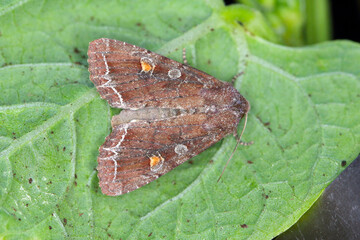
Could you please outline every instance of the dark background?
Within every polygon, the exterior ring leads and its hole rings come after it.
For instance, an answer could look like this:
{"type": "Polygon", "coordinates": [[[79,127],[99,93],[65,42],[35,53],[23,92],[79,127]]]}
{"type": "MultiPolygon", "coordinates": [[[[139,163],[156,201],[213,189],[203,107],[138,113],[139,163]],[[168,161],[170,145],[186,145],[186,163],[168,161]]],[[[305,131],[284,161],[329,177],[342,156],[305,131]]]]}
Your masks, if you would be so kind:
{"type": "Polygon", "coordinates": [[[355,41],[360,42],[360,0],[330,0],[331,16],[333,36],[333,39],[347,39],[355,41]]]}

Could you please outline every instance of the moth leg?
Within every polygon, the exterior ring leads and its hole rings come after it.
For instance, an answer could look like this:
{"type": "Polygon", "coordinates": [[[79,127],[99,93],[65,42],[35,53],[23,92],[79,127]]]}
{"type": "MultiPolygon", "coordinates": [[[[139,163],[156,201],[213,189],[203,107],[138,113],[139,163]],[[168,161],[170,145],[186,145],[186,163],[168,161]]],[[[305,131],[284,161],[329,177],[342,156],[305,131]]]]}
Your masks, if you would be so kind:
{"type": "Polygon", "coordinates": [[[183,63],[184,65],[188,65],[188,62],[186,58],[186,48],[183,48],[182,56],[183,58],[183,63]]]}
{"type": "MultiPolygon", "coordinates": [[[[239,144],[239,145],[246,146],[252,145],[254,142],[253,141],[247,142],[240,141],[239,144]]],[[[240,137],[237,133],[235,137],[237,141],[238,141],[240,137]]]]}
{"type": "Polygon", "coordinates": [[[232,85],[234,85],[236,79],[244,73],[245,72],[241,72],[237,74],[232,78],[231,83],[232,81],[232,85]]]}

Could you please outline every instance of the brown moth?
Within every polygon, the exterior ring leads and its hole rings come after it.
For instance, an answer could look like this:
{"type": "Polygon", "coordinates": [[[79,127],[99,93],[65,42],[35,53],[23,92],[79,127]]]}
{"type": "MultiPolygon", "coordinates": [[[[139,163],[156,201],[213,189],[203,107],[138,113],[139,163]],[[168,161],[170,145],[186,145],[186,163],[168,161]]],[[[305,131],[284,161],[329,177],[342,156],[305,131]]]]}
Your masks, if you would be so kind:
{"type": "Polygon", "coordinates": [[[229,134],[237,135],[237,127],[240,120],[247,115],[250,106],[247,100],[230,84],[219,80],[199,70],[144,49],[124,42],[110,39],[103,38],[91,41],[88,51],[88,58],[90,78],[95,85],[102,98],[107,100],[111,107],[123,109],[120,113],[112,118],[112,132],[106,139],[105,143],[100,147],[97,166],[100,187],[104,194],[113,196],[127,193],[153,181],[203,151],[229,134]]]}

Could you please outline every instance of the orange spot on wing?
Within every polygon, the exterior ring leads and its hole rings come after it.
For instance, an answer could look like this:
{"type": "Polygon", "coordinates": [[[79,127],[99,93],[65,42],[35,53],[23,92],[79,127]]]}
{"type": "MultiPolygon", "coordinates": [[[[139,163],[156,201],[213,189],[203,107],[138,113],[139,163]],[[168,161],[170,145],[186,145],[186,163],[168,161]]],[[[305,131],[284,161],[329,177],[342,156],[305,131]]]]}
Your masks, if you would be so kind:
{"type": "Polygon", "coordinates": [[[142,69],[144,72],[148,72],[153,69],[152,65],[147,62],[143,61],[141,61],[141,65],[142,69]]]}
{"type": "Polygon", "coordinates": [[[158,165],[161,160],[161,158],[157,156],[153,156],[151,157],[150,158],[150,166],[153,167],[157,165],[158,165]]]}

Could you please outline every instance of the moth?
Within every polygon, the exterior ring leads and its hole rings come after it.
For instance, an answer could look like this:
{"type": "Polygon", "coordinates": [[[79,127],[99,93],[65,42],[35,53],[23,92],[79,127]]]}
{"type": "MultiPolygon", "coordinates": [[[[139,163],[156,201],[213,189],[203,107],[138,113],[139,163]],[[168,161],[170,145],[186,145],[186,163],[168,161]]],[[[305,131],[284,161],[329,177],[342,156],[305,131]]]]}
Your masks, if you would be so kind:
{"type": "Polygon", "coordinates": [[[107,100],[111,107],[124,109],[111,119],[112,131],[110,135],[106,137],[105,143],[99,148],[98,167],[99,184],[103,193],[112,196],[128,193],[155,180],[184,162],[202,152],[229,134],[237,135],[237,127],[241,119],[246,116],[250,108],[249,102],[229,83],[221,81],[184,63],[183,64],[140,47],[125,42],[104,38],[90,42],[88,52],[88,58],[90,78],[96,87],[102,98],[107,100]]]}

